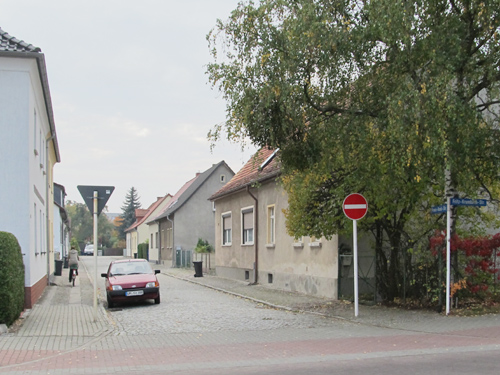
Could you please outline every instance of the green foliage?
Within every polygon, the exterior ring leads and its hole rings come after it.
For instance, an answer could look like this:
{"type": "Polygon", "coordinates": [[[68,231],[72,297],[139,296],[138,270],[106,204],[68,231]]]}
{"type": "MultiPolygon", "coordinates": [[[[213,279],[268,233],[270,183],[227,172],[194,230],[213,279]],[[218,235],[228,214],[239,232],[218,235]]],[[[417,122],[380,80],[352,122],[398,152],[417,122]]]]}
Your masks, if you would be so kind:
{"type": "Polygon", "coordinates": [[[480,190],[494,198],[499,186],[500,151],[499,116],[495,112],[500,84],[500,0],[440,1],[423,0],[415,2],[384,0],[375,2],[332,0],[267,0],[257,2],[241,2],[226,22],[219,21],[208,37],[213,58],[207,69],[210,82],[221,91],[227,103],[227,120],[209,132],[209,138],[215,143],[225,131],[229,140],[240,141],[247,138],[259,146],[279,147],[285,188],[288,193],[287,227],[291,235],[330,235],[350,229],[341,209],[343,200],[349,193],[361,192],[369,202],[368,216],[360,222],[362,229],[373,232],[377,257],[378,282],[383,297],[390,300],[401,294],[405,275],[401,269],[411,268],[412,256],[407,252],[426,236],[439,219],[428,216],[430,206],[442,203],[446,187],[444,169],[451,170],[450,184],[462,194],[475,197],[480,190]]]}
{"type": "Polygon", "coordinates": [[[79,248],[78,239],[77,241],[76,237],[72,237],[70,241],[70,244],[71,248],[74,248],[78,250],[79,251],[80,249],[79,248]]]}
{"type": "Polygon", "coordinates": [[[137,192],[135,188],[131,187],[125,198],[125,202],[121,208],[123,213],[120,216],[123,220],[119,228],[119,239],[125,239],[126,235],[125,230],[129,228],[136,220],[135,210],[140,208],[141,206],[137,192]]]}
{"type": "Polygon", "coordinates": [[[13,234],[5,232],[0,232],[0,280],[3,280],[0,284],[0,324],[11,325],[20,315],[24,308],[24,280],[25,274],[24,267],[20,245],[13,234]]]}
{"type": "Polygon", "coordinates": [[[214,251],[214,247],[207,242],[209,241],[199,238],[196,246],[194,250],[198,253],[210,253],[214,251]]]}
{"type": "MultiPolygon", "coordinates": [[[[93,243],[93,218],[86,204],[70,201],[66,201],[66,210],[71,220],[72,234],[71,245],[78,249],[79,249],[78,243],[93,243]]],[[[112,247],[117,240],[117,234],[114,225],[110,222],[105,214],[101,213],[98,217],[98,243],[104,248],[112,247]]]]}
{"type": "Polygon", "coordinates": [[[145,259],[146,259],[147,261],[148,257],[149,244],[146,242],[138,245],[138,258],[145,259]]]}

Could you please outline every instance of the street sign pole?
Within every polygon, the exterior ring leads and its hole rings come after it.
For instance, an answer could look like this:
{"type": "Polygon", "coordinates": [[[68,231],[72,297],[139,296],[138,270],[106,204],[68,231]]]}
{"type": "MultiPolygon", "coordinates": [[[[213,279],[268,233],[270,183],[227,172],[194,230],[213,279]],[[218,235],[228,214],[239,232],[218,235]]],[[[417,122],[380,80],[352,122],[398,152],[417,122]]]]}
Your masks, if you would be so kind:
{"type": "Polygon", "coordinates": [[[358,255],[357,232],[357,220],[353,220],[353,247],[354,269],[354,287],[355,317],[357,317],[359,312],[359,308],[358,287],[358,255]]]}
{"type": "Polygon", "coordinates": [[[94,287],[93,306],[94,322],[97,322],[97,262],[98,240],[98,191],[93,191],[93,217],[94,223],[93,221],[94,250],[93,254],[94,262],[94,287]]]}
{"type": "Polygon", "coordinates": [[[113,186],[101,186],[79,185],[77,187],[81,194],[90,212],[93,216],[93,224],[94,250],[93,254],[94,262],[94,294],[93,298],[94,322],[97,322],[97,281],[98,269],[97,264],[98,242],[98,216],[104,208],[115,187],[113,186]]]}
{"type": "Polygon", "coordinates": [[[365,198],[359,194],[355,193],[351,194],[344,199],[343,206],[343,210],[345,214],[349,219],[353,220],[353,247],[354,269],[354,295],[355,313],[355,317],[357,317],[359,312],[358,277],[358,252],[357,229],[357,221],[365,216],[368,208],[368,204],[365,198]]]}
{"type": "Polygon", "coordinates": [[[446,236],[446,268],[447,272],[446,277],[446,315],[448,315],[450,311],[450,289],[451,269],[450,271],[451,265],[451,224],[451,210],[450,197],[447,197],[447,227],[446,231],[447,235],[446,236]]]}

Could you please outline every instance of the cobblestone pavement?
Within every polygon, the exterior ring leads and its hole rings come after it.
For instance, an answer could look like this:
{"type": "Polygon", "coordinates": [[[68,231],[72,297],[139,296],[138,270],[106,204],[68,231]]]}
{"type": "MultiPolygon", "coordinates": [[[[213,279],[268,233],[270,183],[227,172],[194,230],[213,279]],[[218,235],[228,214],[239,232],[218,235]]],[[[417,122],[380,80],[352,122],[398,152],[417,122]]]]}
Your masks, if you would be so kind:
{"type": "MultiPolygon", "coordinates": [[[[94,275],[92,258],[82,260],[83,267],[74,289],[67,282],[67,272],[56,278],[56,285],[48,287],[42,298],[27,315],[20,326],[6,334],[0,336],[0,374],[71,374],[200,373],[227,373],[249,369],[258,364],[262,371],[281,365],[306,366],[313,363],[323,363],[327,370],[331,364],[354,359],[367,361],[411,356],[477,353],[500,353],[500,319],[498,315],[467,318],[443,316],[439,314],[360,305],[360,316],[354,319],[352,305],[297,294],[274,291],[259,285],[253,285],[206,275],[201,278],[194,278],[192,270],[174,269],[158,266],[162,272],[159,276],[163,301],[158,306],[148,302],[132,305],[124,305],[107,310],[102,290],[103,278],[98,279],[100,302],[95,320],[92,307],[93,285],[85,270],[94,275]]],[[[98,272],[104,272],[106,266],[112,258],[99,256],[98,272]]]]}

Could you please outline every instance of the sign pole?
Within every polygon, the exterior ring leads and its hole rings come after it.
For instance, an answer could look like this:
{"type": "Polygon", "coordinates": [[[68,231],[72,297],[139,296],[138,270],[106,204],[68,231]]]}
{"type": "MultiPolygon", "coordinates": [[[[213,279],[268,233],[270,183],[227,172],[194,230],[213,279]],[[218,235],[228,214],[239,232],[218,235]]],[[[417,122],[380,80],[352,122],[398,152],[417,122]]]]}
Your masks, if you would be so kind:
{"type": "Polygon", "coordinates": [[[451,262],[450,258],[451,248],[451,234],[450,236],[451,228],[451,210],[450,197],[447,197],[447,225],[446,234],[447,232],[446,239],[446,315],[448,315],[450,311],[450,288],[451,262]]]}
{"type": "Polygon", "coordinates": [[[354,295],[355,313],[355,317],[357,317],[359,313],[359,306],[358,283],[358,252],[357,229],[357,221],[365,216],[367,212],[368,208],[368,204],[365,198],[359,194],[355,193],[351,194],[345,198],[342,206],[344,212],[347,217],[353,221],[353,247],[354,269],[354,295]]]}
{"type": "Polygon", "coordinates": [[[357,232],[357,220],[353,220],[353,244],[354,278],[354,289],[355,317],[357,317],[359,312],[358,295],[358,255],[357,232]]]}
{"type": "Polygon", "coordinates": [[[94,287],[93,306],[94,322],[97,322],[97,266],[98,232],[98,191],[93,191],[93,202],[94,206],[93,215],[93,221],[94,250],[93,254],[94,262],[94,287]]]}

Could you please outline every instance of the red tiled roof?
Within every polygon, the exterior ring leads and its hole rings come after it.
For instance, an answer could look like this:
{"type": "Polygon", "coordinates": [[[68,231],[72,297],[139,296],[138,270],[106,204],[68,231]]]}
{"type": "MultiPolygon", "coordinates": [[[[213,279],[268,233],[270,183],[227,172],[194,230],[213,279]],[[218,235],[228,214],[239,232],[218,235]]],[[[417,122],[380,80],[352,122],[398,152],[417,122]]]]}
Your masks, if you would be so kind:
{"type": "Polygon", "coordinates": [[[280,171],[280,166],[276,156],[277,150],[272,149],[262,148],[255,154],[252,157],[234,177],[224,186],[210,197],[209,200],[215,200],[223,196],[233,193],[257,182],[261,182],[279,175],[280,171]]]}
{"type": "Polygon", "coordinates": [[[166,196],[162,197],[158,197],[156,201],[149,206],[148,209],[136,209],[136,222],[124,231],[127,232],[136,228],[140,225],[146,221],[146,220],[162,202],[166,199],[172,195],[168,194],[166,196]]]}

